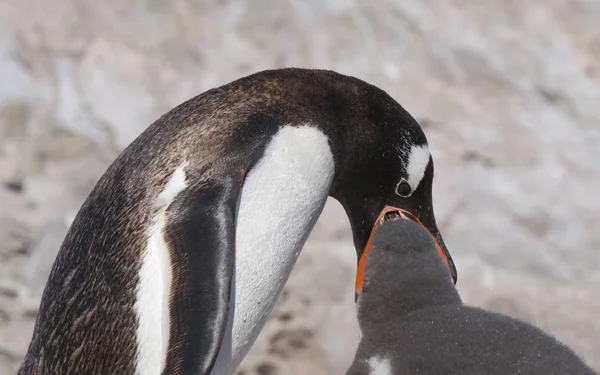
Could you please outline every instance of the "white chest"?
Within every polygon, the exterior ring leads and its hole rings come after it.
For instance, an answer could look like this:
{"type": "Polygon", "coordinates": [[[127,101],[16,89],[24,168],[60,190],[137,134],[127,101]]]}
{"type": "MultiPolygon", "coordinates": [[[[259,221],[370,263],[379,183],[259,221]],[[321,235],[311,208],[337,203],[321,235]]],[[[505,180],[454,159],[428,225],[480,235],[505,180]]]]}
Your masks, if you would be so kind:
{"type": "Polygon", "coordinates": [[[279,130],[267,147],[262,158],[246,177],[239,203],[236,234],[236,262],[227,332],[216,363],[211,374],[225,375],[233,373],[255,341],[285,284],[300,251],[324,207],[334,176],[334,161],[325,134],[313,127],[285,127],[279,130]]]}

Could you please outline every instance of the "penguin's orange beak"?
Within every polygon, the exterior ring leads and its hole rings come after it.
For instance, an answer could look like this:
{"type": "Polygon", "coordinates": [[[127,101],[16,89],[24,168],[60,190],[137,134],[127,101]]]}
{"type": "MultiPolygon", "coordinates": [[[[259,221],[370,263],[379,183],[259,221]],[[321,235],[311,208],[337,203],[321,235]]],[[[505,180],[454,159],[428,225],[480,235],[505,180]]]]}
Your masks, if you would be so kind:
{"type": "Polygon", "coordinates": [[[372,242],[375,231],[378,225],[384,221],[386,214],[393,212],[397,212],[406,217],[414,221],[427,230],[433,237],[439,255],[452,274],[453,272],[450,259],[446,251],[445,252],[437,239],[417,217],[408,211],[392,206],[385,206],[377,218],[374,224],[364,250],[359,260],[356,277],[355,290],[356,294],[360,294],[363,288],[366,257],[372,246],[372,242]]]}

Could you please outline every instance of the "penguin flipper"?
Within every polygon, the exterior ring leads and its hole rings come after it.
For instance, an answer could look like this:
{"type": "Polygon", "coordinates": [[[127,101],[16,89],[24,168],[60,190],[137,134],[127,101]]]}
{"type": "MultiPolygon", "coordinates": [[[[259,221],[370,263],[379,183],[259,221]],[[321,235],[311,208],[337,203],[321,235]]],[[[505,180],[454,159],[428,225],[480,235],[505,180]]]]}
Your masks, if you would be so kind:
{"type": "Polygon", "coordinates": [[[235,262],[235,212],[241,182],[232,179],[204,182],[199,186],[191,186],[180,193],[167,210],[167,224],[165,232],[165,239],[171,251],[172,267],[172,284],[170,300],[170,337],[164,374],[189,374],[200,375],[209,374],[217,358],[224,337],[229,311],[230,291],[235,262]]]}

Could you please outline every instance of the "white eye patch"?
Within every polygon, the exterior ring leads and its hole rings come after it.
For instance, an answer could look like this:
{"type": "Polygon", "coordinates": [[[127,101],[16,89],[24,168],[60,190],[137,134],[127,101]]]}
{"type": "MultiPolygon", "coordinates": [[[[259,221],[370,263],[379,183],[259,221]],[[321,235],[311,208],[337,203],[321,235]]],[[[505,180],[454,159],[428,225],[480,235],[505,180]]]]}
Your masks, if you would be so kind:
{"type": "Polygon", "coordinates": [[[423,178],[430,159],[430,152],[427,145],[412,145],[408,154],[408,159],[406,167],[407,178],[406,179],[411,188],[411,193],[416,190],[419,184],[423,178]]]}

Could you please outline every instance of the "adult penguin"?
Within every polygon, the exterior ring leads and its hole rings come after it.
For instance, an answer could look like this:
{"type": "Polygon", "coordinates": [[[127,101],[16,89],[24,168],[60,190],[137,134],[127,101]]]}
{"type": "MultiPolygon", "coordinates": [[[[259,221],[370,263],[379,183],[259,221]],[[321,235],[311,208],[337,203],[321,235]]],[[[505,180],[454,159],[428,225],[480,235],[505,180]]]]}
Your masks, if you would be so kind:
{"type": "MultiPolygon", "coordinates": [[[[285,69],[260,72],[208,91],[185,102],[165,114],[133,141],[106,171],[80,209],[59,252],[43,294],[31,344],[19,374],[51,373],[56,374],[232,374],[255,340],[282,289],[300,251],[330,195],[340,202],[348,214],[359,260],[380,211],[388,204],[412,212],[425,224],[435,239],[455,279],[455,268],[437,228],[432,207],[433,164],[424,132],[410,114],[385,92],[358,79],[324,70],[285,69]]],[[[357,293],[362,287],[362,261],[357,274],[357,293]]]]}

